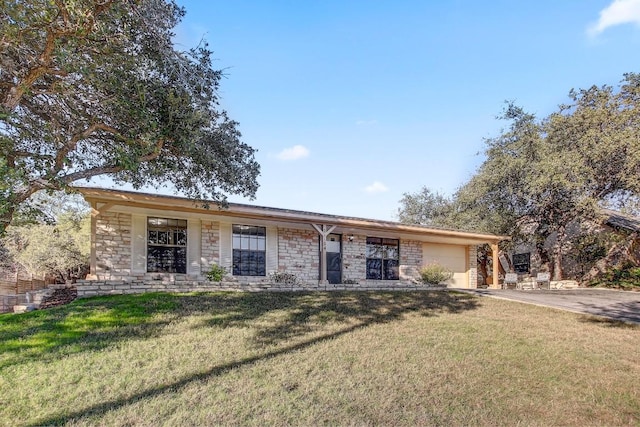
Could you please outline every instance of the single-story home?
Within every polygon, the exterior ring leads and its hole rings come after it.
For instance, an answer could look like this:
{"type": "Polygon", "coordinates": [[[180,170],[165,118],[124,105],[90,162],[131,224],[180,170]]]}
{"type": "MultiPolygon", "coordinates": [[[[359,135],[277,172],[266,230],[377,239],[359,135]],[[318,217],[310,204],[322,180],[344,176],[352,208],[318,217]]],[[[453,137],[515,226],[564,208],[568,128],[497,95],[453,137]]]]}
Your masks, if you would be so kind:
{"type": "Polygon", "coordinates": [[[393,289],[416,284],[419,268],[437,262],[455,273],[447,286],[474,289],[477,285],[477,245],[490,244],[497,255],[499,242],[509,237],[403,224],[392,222],[232,203],[225,207],[212,204],[207,208],[188,198],[108,189],[82,187],[77,189],[92,207],[90,276],[82,283],[84,296],[107,290],[164,289],[179,290],[181,284],[207,282],[206,274],[214,264],[224,268],[227,274],[223,282],[233,283],[235,288],[251,287],[272,282],[277,271],[295,279],[297,289],[393,289]]]}

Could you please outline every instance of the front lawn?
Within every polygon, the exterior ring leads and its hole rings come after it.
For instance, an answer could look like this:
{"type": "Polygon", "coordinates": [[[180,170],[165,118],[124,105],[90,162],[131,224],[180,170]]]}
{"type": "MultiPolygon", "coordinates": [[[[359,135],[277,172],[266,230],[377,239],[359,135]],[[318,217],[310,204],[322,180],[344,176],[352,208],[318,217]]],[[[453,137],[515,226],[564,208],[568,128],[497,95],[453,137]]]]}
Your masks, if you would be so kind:
{"type": "Polygon", "coordinates": [[[324,425],[640,425],[640,327],[528,305],[462,294],[432,291],[388,293],[247,293],[153,294],[82,299],[67,306],[19,315],[0,315],[0,424],[5,425],[324,425]]]}

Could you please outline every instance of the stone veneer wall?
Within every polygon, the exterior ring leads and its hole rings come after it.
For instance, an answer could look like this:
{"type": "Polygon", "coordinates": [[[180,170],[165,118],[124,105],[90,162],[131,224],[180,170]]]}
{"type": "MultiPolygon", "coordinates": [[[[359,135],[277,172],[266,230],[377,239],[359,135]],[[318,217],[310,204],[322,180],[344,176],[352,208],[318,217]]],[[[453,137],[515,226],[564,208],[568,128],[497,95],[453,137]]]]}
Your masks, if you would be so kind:
{"type": "Polygon", "coordinates": [[[400,241],[400,281],[366,280],[366,235],[354,235],[352,241],[349,241],[348,237],[343,236],[343,280],[354,280],[360,283],[375,286],[384,286],[398,284],[401,282],[414,282],[418,275],[418,271],[422,264],[422,242],[417,241],[405,240],[400,241]]]}
{"type": "Polygon", "coordinates": [[[305,283],[319,280],[319,234],[313,230],[306,230],[286,228],[278,228],[278,271],[295,274],[299,280],[305,283]]]}
{"type": "Polygon", "coordinates": [[[118,278],[131,276],[131,236],[132,218],[131,214],[109,212],[105,212],[95,218],[96,224],[96,274],[98,278],[118,278]]]}
{"type": "Polygon", "coordinates": [[[422,266],[423,258],[422,242],[407,240],[400,240],[400,280],[415,280],[419,275],[419,271],[422,266]]]}
{"type": "Polygon", "coordinates": [[[202,220],[201,223],[201,272],[203,275],[208,272],[212,264],[220,264],[220,248],[219,244],[220,240],[220,227],[218,222],[202,220]]]}
{"type": "MultiPolygon", "coordinates": [[[[173,291],[220,289],[287,289],[291,290],[314,289],[416,289],[429,288],[413,283],[419,269],[422,265],[422,242],[401,239],[400,246],[400,281],[366,280],[366,235],[354,235],[351,241],[347,235],[343,235],[342,247],[343,267],[343,281],[354,281],[358,284],[342,285],[318,285],[319,275],[319,236],[315,231],[286,228],[278,228],[278,270],[295,274],[302,284],[294,286],[270,284],[268,276],[256,283],[256,278],[234,278],[222,284],[212,284],[201,280],[211,264],[220,262],[220,227],[218,222],[202,220],[201,225],[201,276],[194,275],[153,273],[131,274],[131,237],[132,215],[124,213],[105,212],[96,218],[96,281],[83,284],[86,295],[102,293],[134,293],[141,289],[173,291]]],[[[469,246],[469,283],[471,288],[477,287],[476,246],[469,246]]]]}
{"type": "Polygon", "coordinates": [[[79,297],[87,297],[101,295],[124,294],[134,294],[150,292],[198,292],[221,291],[336,291],[344,290],[365,291],[406,291],[429,290],[443,290],[445,286],[434,286],[393,281],[379,281],[379,283],[367,283],[347,285],[341,284],[336,285],[328,284],[298,284],[256,283],[223,282],[215,283],[203,281],[191,281],[182,276],[174,276],[174,280],[80,280],[75,284],[79,297]]]}
{"type": "Polygon", "coordinates": [[[342,269],[343,281],[356,281],[360,283],[366,282],[366,235],[353,235],[353,239],[349,241],[349,236],[343,236],[342,251],[342,269]]]}
{"type": "Polygon", "coordinates": [[[469,288],[476,289],[478,284],[477,255],[477,245],[470,245],[468,248],[468,258],[469,256],[468,263],[469,267],[468,274],[468,278],[469,288]]]}

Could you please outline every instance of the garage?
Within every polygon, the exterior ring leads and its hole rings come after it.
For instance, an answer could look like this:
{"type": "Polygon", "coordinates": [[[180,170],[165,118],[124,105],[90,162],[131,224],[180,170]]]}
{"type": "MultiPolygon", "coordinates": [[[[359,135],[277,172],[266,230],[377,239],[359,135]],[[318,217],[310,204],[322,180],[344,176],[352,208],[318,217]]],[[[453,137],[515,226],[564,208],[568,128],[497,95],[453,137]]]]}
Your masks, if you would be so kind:
{"type": "Polygon", "coordinates": [[[441,244],[431,243],[423,243],[423,264],[426,265],[436,263],[440,264],[454,273],[453,278],[447,282],[449,287],[468,288],[469,284],[467,270],[468,272],[467,247],[458,245],[441,244]]]}

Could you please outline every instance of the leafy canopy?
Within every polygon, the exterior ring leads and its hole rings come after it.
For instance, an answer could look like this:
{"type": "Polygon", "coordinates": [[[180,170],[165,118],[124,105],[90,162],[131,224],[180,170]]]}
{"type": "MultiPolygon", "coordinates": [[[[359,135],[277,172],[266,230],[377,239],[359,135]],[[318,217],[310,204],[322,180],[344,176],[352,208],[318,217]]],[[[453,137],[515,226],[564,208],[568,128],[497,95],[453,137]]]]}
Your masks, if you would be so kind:
{"type": "Polygon", "coordinates": [[[458,228],[512,235],[515,241],[534,241],[543,261],[552,259],[558,278],[561,274],[561,259],[572,248],[567,239],[567,227],[573,222],[597,218],[601,205],[634,210],[640,197],[640,74],[628,73],[617,88],[607,85],[581,90],[572,90],[569,94],[570,103],[559,106],[557,111],[541,120],[509,101],[500,118],[508,121],[509,126],[496,137],[487,140],[486,158],[473,177],[458,190],[450,201],[425,189],[415,195],[405,195],[401,202],[400,219],[404,221],[453,226],[458,228]],[[554,234],[557,242],[551,254],[544,253],[543,242],[554,234]]]}
{"type": "Polygon", "coordinates": [[[30,0],[5,0],[0,5],[0,175],[0,235],[10,222],[17,207],[35,192],[44,189],[62,189],[77,181],[106,174],[119,183],[130,183],[136,188],[169,184],[188,197],[225,202],[227,194],[255,195],[259,170],[252,148],[241,142],[237,124],[218,105],[217,90],[222,73],[212,68],[211,52],[205,43],[188,51],[177,50],[172,42],[173,30],[186,12],[170,0],[30,0]]]}
{"type": "Polygon", "coordinates": [[[13,224],[8,228],[5,236],[0,242],[9,257],[4,261],[20,265],[23,269],[32,274],[40,274],[44,272],[65,280],[80,276],[87,271],[91,249],[91,219],[89,207],[79,195],[67,195],[60,192],[50,195],[38,194],[34,196],[30,202],[36,207],[46,204],[42,211],[47,215],[43,218],[26,218],[19,224],[13,224]]]}

